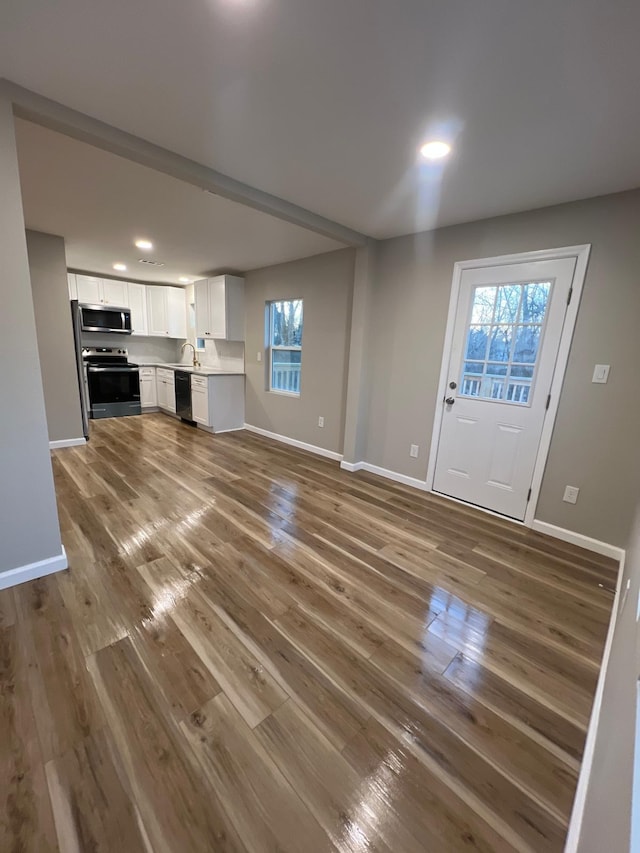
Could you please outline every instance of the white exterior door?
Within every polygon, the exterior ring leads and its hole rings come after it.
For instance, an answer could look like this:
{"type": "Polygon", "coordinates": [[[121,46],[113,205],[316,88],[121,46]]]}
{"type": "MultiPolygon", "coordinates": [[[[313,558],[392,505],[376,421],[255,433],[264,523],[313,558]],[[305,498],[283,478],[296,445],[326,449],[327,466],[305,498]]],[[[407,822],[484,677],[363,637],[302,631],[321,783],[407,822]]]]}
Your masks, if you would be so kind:
{"type": "Polygon", "coordinates": [[[444,408],[440,432],[433,487],[436,491],[519,520],[524,520],[568,302],[576,266],[576,257],[464,269],[462,273],[455,322],[444,408]]]}

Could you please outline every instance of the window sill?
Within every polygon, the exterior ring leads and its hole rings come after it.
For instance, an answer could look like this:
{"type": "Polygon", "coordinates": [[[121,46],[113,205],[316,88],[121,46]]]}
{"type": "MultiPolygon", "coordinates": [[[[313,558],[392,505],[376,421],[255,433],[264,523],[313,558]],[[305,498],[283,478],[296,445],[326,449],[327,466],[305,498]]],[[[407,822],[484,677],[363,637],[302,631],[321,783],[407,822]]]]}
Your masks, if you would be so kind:
{"type": "Polygon", "coordinates": [[[282,390],[274,389],[268,389],[268,393],[294,398],[300,398],[300,392],[294,392],[282,390]]]}

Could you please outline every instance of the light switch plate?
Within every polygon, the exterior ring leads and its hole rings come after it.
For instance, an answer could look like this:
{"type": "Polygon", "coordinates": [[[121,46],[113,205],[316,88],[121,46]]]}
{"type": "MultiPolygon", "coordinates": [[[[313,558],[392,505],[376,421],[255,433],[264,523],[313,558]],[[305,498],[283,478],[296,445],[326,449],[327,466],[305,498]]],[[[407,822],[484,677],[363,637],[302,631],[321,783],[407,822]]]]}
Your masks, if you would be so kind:
{"type": "Polygon", "coordinates": [[[318,427],[324,427],[325,420],[323,416],[319,416],[318,419],[318,427]]]}
{"type": "Polygon", "coordinates": [[[419,446],[414,444],[410,446],[410,456],[413,458],[417,458],[419,453],[419,446]]]}
{"type": "Polygon", "coordinates": [[[257,354],[257,362],[261,362],[262,360],[262,354],[263,353],[259,352],[257,354]]]}
{"type": "Polygon", "coordinates": [[[594,383],[598,383],[603,384],[607,383],[610,369],[610,365],[599,365],[599,364],[595,366],[592,381],[594,383]]]}
{"type": "Polygon", "coordinates": [[[563,497],[563,501],[573,504],[576,504],[578,498],[579,492],[579,488],[573,486],[567,485],[565,489],[563,497]]]}

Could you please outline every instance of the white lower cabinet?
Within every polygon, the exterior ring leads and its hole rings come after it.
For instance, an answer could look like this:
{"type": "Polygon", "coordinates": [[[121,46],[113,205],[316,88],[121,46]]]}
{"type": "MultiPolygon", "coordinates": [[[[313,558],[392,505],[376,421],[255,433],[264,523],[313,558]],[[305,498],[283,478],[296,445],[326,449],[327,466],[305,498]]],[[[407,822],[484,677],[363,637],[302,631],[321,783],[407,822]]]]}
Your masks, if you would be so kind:
{"type": "Polygon", "coordinates": [[[215,375],[203,376],[192,374],[191,379],[192,405],[192,418],[198,424],[209,429],[214,432],[220,432],[244,428],[244,390],[245,380],[244,375],[215,375]]]}
{"type": "Polygon", "coordinates": [[[152,367],[141,367],[139,372],[140,380],[140,396],[142,409],[158,408],[158,404],[156,372],[156,368],[152,367]]]}
{"type": "Polygon", "coordinates": [[[161,368],[156,368],[157,379],[156,383],[157,391],[157,404],[159,408],[175,413],[176,409],[175,386],[174,371],[169,369],[161,368]]]}
{"type": "Polygon", "coordinates": [[[207,377],[192,375],[191,380],[192,417],[195,422],[205,426],[210,426],[209,420],[208,383],[207,377]]]}

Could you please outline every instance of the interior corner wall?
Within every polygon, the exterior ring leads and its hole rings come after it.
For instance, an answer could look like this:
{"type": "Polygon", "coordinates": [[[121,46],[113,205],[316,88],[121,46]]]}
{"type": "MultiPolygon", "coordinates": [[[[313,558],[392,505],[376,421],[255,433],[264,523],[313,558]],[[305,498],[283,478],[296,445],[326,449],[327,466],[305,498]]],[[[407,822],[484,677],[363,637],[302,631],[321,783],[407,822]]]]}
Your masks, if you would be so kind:
{"type": "Polygon", "coordinates": [[[539,520],[624,548],[628,537],[637,488],[628,462],[639,454],[640,398],[635,392],[638,386],[640,295],[640,191],[636,190],[379,242],[369,330],[370,378],[366,462],[424,481],[426,477],[451,286],[454,262],[587,243],[592,243],[590,260],[536,515],[539,520]],[[591,384],[595,363],[611,364],[608,384],[591,384]],[[566,484],[581,488],[577,505],[561,501],[566,484]],[[420,445],[418,459],[409,457],[410,444],[420,445]]]}
{"type": "Polygon", "coordinates": [[[253,426],[341,454],[343,448],[349,340],[355,257],[355,249],[344,249],[253,271],[245,275],[246,338],[245,344],[246,398],[246,422],[253,426]],[[303,324],[301,392],[299,397],[267,391],[268,352],[265,346],[265,309],[269,300],[303,298],[303,324]],[[319,415],[325,418],[323,429],[318,426],[319,415]],[[260,352],[264,360],[258,362],[256,355],[260,352]]]}
{"type": "Polygon", "coordinates": [[[0,259],[0,357],[4,365],[0,378],[0,398],[3,402],[0,423],[0,573],[60,557],[62,549],[54,489],[32,299],[16,150],[12,108],[10,102],[0,96],[0,259]]]}
{"type": "Polygon", "coordinates": [[[48,429],[49,441],[56,441],[82,438],[83,430],[67,278],[67,271],[64,239],[58,236],[27,230],[26,235],[32,293],[48,429]]]}
{"type": "MultiPolygon", "coordinates": [[[[627,544],[624,572],[620,582],[619,608],[604,677],[601,703],[595,729],[595,739],[577,844],[566,848],[584,853],[631,853],[635,848],[631,842],[633,795],[637,798],[640,779],[634,779],[634,743],[636,736],[638,684],[639,627],[637,616],[640,597],[640,503],[638,509],[630,538],[627,544]]],[[[636,477],[640,467],[635,464],[636,477]]]]}

